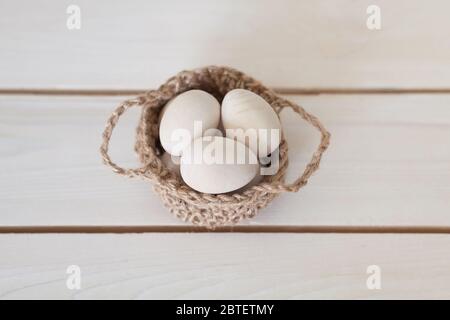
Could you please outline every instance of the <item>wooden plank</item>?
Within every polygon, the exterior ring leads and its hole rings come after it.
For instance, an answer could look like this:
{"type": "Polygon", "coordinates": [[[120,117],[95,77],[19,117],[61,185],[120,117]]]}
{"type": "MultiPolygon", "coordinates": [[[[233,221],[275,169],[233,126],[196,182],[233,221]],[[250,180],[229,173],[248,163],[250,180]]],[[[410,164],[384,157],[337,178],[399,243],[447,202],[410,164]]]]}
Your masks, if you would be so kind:
{"type": "Polygon", "coordinates": [[[296,88],[401,88],[418,87],[423,88],[448,87],[450,80],[450,21],[448,17],[450,3],[445,0],[435,0],[432,4],[419,0],[390,1],[386,0],[370,1],[337,0],[331,6],[329,1],[263,0],[217,2],[204,0],[186,1],[179,0],[118,2],[78,0],[76,4],[81,8],[81,30],[68,30],[66,26],[68,15],[65,11],[70,3],[53,0],[26,1],[22,0],[3,0],[0,5],[0,71],[0,88],[146,89],[155,87],[180,70],[212,64],[229,65],[247,72],[270,86],[296,88]],[[377,4],[381,10],[381,30],[369,30],[366,25],[368,5],[377,4]]]}
{"type": "MultiPolygon", "coordinates": [[[[450,107],[450,95],[320,95],[316,96],[288,96],[320,118],[332,134],[332,141],[319,170],[299,193],[282,195],[248,224],[259,226],[285,225],[289,226],[450,227],[450,107]]],[[[184,225],[164,208],[148,182],[118,176],[102,164],[98,150],[105,121],[117,103],[126,97],[58,97],[2,96],[0,102],[0,226],[93,226],[98,225],[121,226],[163,226],[184,225]]],[[[319,134],[287,110],[281,114],[289,146],[290,166],[288,172],[288,180],[294,179],[306,164],[318,142],[319,134]]],[[[138,166],[133,152],[134,130],[138,116],[138,110],[132,110],[124,116],[113,136],[112,158],[125,166],[138,166]]]]}
{"type": "Polygon", "coordinates": [[[118,299],[234,299],[238,298],[255,299],[314,299],[318,298],[357,299],[450,299],[450,235],[382,235],[240,234],[235,234],[185,234],[61,235],[0,235],[0,299],[22,298],[27,299],[118,299]],[[81,290],[69,290],[66,285],[67,277],[66,271],[69,265],[77,265],[81,271],[81,290]],[[366,283],[369,276],[367,268],[374,265],[380,268],[380,290],[369,290],[366,283]]]}

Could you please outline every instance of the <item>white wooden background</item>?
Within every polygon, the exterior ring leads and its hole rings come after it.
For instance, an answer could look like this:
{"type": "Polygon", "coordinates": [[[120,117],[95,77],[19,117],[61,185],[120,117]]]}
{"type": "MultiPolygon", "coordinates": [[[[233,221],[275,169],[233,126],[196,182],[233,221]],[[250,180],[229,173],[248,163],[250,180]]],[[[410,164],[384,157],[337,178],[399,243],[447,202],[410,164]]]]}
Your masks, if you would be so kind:
{"type": "MultiPolygon", "coordinates": [[[[109,1],[3,0],[0,9],[0,234],[0,298],[427,298],[450,298],[450,50],[450,3],[444,0],[374,1],[204,1],[109,1]],[[185,233],[194,230],[168,213],[146,182],[118,177],[102,164],[98,150],[106,118],[119,102],[140,91],[155,87],[178,71],[211,64],[229,65],[248,73],[318,116],[332,134],[332,142],[319,171],[299,193],[281,196],[255,218],[242,224],[237,233],[185,233]],[[76,264],[82,268],[82,290],[72,291],[65,286],[67,265],[76,264]],[[366,27],[366,8],[373,3],[381,8],[382,30],[372,31],[366,27]],[[72,3],[81,6],[81,30],[66,29],[66,7],[72,3]],[[367,290],[367,266],[379,265],[382,271],[382,290],[367,290]]],[[[318,143],[317,133],[287,111],[282,117],[290,149],[289,179],[294,179],[303,168],[318,143]]],[[[125,165],[138,165],[132,150],[138,110],[126,114],[113,138],[112,156],[125,165]]]]}

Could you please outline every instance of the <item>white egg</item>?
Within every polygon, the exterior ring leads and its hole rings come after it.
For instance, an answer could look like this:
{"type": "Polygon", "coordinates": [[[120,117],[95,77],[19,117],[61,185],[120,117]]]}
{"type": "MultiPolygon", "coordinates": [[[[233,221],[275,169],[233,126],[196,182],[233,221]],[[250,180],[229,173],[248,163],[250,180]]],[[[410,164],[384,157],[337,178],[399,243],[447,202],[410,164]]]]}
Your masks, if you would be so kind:
{"type": "Polygon", "coordinates": [[[255,154],[241,142],[218,136],[207,136],[198,138],[184,150],[181,157],[180,166],[181,175],[186,184],[193,189],[204,193],[217,194],[224,193],[236,190],[248,184],[256,175],[259,169],[258,161],[255,154]]]}
{"type": "Polygon", "coordinates": [[[221,113],[223,126],[226,132],[226,136],[230,138],[234,138],[244,143],[260,157],[266,156],[272,152],[279,146],[281,137],[281,123],[276,113],[267,101],[258,95],[250,91],[242,89],[234,89],[226,94],[223,100],[221,113]]]}
{"type": "Polygon", "coordinates": [[[159,134],[162,147],[169,153],[176,156],[180,156],[183,149],[191,143],[196,138],[202,136],[205,131],[209,129],[218,127],[220,119],[220,104],[214,97],[205,91],[197,90],[190,90],[177,96],[167,103],[161,112],[159,134]]]}

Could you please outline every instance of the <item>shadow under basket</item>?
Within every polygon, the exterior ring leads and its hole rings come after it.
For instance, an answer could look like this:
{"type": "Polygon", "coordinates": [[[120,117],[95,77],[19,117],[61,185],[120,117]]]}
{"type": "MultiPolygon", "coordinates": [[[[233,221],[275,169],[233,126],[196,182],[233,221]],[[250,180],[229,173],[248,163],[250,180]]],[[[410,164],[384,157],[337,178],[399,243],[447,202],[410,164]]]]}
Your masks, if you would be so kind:
{"type": "Polygon", "coordinates": [[[210,66],[189,71],[183,71],[171,78],[158,89],[149,91],[133,99],[126,100],[119,105],[109,118],[103,134],[103,141],[100,151],[105,164],[111,166],[116,173],[131,177],[140,177],[153,182],[155,191],[160,195],[165,206],[176,216],[195,225],[205,226],[212,229],[218,226],[235,224],[242,220],[254,217],[260,209],[264,208],[278,195],[283,192],[296,192],[305,185],[312,173],[318,169],[321,157],[329,144],[330,135],[315,116],[308,113],[301,107],[279,96],[259,82],[239,71],[228,67],[210,66]],[[320,131],[321,135],[321,142],[300,177],[288,185],[284,180],[288,164],[288,146],[282,133],[279,151],[279,169],[275,175],[265,176],[260,183],[241,191],[234,192],[227,194],[207,194],[195,191],[185,184],[179,176],[167,168],[162,162],[159,156],[162,152],[159,140],[159,114],[166,103],[179,94],[192,89],[199,89],[209,92],[221,101],[227,92],[237,88],[247,89],[259,95],[269,103],[278,116],[283,108],[290,108],[304,120],[320,131]],[[128,109],[137,106],[142,107],[141,117],[137,130],[135,149],[143,166],[136,169],[125,169],[112,162],[108,154],[109,143],[113,130],[122,114],[128,109]]]}

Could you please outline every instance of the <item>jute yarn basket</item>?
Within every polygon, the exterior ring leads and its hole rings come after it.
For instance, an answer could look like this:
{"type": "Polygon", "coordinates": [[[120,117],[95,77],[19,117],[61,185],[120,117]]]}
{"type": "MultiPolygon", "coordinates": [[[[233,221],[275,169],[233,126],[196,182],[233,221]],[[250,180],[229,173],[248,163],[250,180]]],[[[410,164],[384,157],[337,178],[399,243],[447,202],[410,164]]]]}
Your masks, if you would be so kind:
{"type": "Polygon", "coordinates": [[[153,182],[155,191],[160,195],[165,206],[178,218],[196,225],[205,226],[212,229],[218,226],[235,224],[243,219],[252,218],[257,214],[258,210],[265,207],[279,194],[285,192],[296,192],[305,185],[312,174],[318,169],[322,155],[329,145],[330,135],[316,117],[308,113],[301,107],[279,96],[256,80],[237,70],[227,67],[210,66],[189,71],[182,71],[155,90],[149,91],[133,99],[124,101],[119,105],[108,119],[103,135],[103,141],[100,151],[105,164],[111,167],[116,173],[130,177],[139,177],[153,182]],[[321,133],[321,141],[302,174],[293,183],[285,183],[285,175],[288,164],[288,146],[282,133],[279,151],[279,169],[275,175],[265,176],[261,182],[241,192],[236,192],[229,194],[206,194],[195,191],[186,185],[179,176],[170,170],[164,165],[159,157],[162,151],[159,140],[159,114],[162,108],[170,99],[183,92],[193,89],[199,89],[209,92],[220,101],[229,90],[240,88],[249,90],[263,97],[272,107],[278,115],[285,108],[290,108],[321,133]],[[137,106],[143,107],[137,131],[135,149],[143,166],[136,169],[129,169],[123,168],[113,162],[108,154],[109,143],[113,130],[122,114],[128,109],[137,106]]]}

